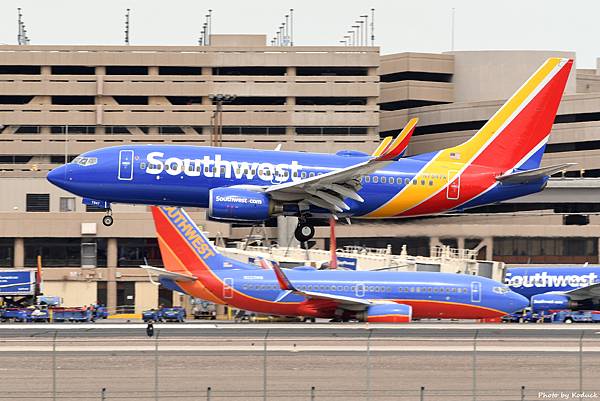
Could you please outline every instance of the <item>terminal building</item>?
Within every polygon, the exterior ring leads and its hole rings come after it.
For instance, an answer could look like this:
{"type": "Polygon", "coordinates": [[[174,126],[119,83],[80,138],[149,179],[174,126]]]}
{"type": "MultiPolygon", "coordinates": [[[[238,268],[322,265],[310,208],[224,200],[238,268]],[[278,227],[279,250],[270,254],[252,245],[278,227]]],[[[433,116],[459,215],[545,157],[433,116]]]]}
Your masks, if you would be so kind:
{"type": "MultiPolygon", "coordinates": [[[[61,295],[68,306],[101,302],[113,309],[122,305],[140,310],[181,301],[169,291],[152,285],[139,265],[146,259],[155,266],[161,263],[150,214],[145,206],[115,205],[115,224],[109,228],[101,225],[102,212],[83,206],[80,199],[49,184],[44,178],[49,170],[87,150],[130,143],[162,143],[227,146],[272,149],[281,144],[284,150],[334,152],[349,149],[371,153],[382,137],[396,133],[412,116],[421,119],[408,151],[411,155],[457,144],[472,135],[549,55],[576,56],[566,52],[456,52],[440,54],[407,53],[380,55],[378,47],[338,46],[267,46],[265,35],[213,35],[209,46],[22,46],[0,45],[0,175],[0,267],[35,267],[38,254],[43,256],[45,294],[61,295]],[[229,95],[220,107],[219,95],[229,95]]],[[[599,221],[597,213],[597,179],[600,175],[600,159],[595,157],[600,147],[600,68],[572,71],[543,163],[578,162],[568,173],[553,179],[543,193],[462,215],[413,220],[355,221],[337,226],[337,246],[390,247],[397,254],[405,244],[410,254],[427,256],[432,248],[441,245],[479,250],[481,257],[512,263],[598,263],[599,221]]],[[[252,229],[207,221],[203,210],[190,210],[193,217],[214,237],[227,243],[245,238],[252,229]]],[[[317,228],[316,246],[329,247],[329,227],[317,228]]],[[[271,238],[283,237],[275,222],[261,231],[271,238]]]]}

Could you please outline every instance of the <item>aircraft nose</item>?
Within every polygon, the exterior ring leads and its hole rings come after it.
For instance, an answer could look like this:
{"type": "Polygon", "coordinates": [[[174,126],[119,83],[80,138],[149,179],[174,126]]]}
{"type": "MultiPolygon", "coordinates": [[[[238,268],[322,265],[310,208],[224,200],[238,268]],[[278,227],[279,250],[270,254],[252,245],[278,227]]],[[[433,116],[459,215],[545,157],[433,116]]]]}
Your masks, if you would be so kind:
{"type": "Polygon", "coordinates": [[[65,187],[67,179],[67,165],[63,165],[58,167],[51,170],[47,175],[47,180],[53,184],[61,188],[65,187]]]}

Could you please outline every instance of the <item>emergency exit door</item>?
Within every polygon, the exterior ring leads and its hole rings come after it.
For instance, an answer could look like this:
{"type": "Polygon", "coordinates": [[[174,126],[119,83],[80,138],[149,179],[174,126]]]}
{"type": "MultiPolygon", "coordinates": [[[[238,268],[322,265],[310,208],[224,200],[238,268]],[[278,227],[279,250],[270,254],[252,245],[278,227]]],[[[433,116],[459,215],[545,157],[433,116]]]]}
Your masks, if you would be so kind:
{"type": "Polygon", "coordinates": [[[472,282],[471,285],[471,302],[476,303],[482,302],[481,301],[481,283],[479,282],[472,282]]]}
{"type": "Polygon", "coordinates": [[[225,299],[229,299],[233,298],[233,294],[234,280],[233,278],[226,278],[222,281],[224,281],[223,292],[223,298],[225,299]]]}
{"type": "Polygon", "coordinates": [[[119,163],[118,180],[133,180],[133,166],[134,150],[121,150],[119,153],[119,163]]]}

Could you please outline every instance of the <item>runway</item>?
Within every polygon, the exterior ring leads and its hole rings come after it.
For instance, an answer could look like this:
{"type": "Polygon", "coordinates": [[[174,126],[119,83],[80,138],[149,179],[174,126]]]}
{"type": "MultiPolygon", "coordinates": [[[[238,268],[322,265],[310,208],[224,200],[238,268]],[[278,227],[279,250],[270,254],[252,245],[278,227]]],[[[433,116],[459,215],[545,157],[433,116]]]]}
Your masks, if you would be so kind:
{"type": "Polygon", "coordinates": [[[0,324],[0,373],[5,381],[12,384],[9,391],[0,392],[0,400],[27,400],[50,399],[54,388],[58,393],[58,400],[100,399],[101,389],[106,388],[105,399],[136,400],[207,400],[207,388],[211,387],[209,400],[263,400],[266,390],[267,400],[311,401],[311,386],[315,401],[344,400],[352,401],[377,400],[418,400],[423,385],[427,401],[460,401],[471,399],[474,387],[479,401],[494,400],[520,400],[521,386],[525,386],[526,400],[537,400],[539,392],[552,391],[600,391],[597,378],[600,374],[600,328],[593,325],[527,325],[448,323],[417,323],[402,325],[344,324],[317,323],[313,324],[237,324],[217,322],[154,325],[158,337],[147,338],[145,324],[104,322],[91,324],[0,324]],[[26,377],[35,377],[35,386],[31,386],[26,377]]]}

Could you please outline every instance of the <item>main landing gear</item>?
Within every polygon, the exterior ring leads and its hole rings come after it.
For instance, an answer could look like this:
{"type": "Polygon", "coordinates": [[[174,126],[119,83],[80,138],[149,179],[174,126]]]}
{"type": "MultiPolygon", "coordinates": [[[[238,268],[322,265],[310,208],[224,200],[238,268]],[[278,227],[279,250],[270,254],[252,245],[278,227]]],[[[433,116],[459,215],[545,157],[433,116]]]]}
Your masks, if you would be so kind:
{"type": "Polygon", "coordinates": [[[102,222],[105,226],[109,227],[113,224],[112,209],[107,209],[106,213],[108,213],[103,217],[102,222]]]}
{"type": "Polygon", "coordinates": [[[306,217],[299,217],[298,225],[295,230],[294,234],[296,239],[301,243],[306,242],[310,240],[314,237],[315,233],[315,229],[313,225],[307,222],[306,217]]]}

